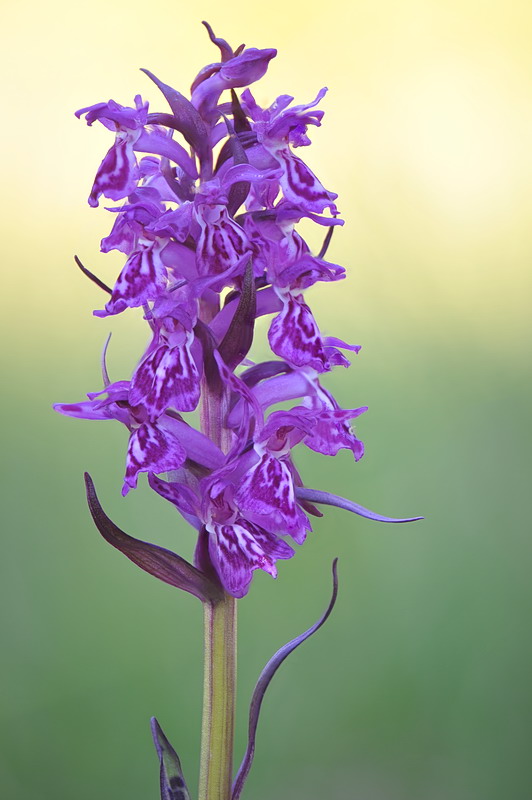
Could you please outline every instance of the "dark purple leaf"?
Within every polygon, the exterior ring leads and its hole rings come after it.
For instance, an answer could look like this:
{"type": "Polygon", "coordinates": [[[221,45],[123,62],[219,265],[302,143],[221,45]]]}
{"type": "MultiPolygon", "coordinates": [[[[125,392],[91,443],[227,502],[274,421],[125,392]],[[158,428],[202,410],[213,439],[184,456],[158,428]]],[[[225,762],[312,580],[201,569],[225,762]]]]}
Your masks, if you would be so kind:
{"type": "Polygon", "coordinates": [[[85,479],[88,505],[95,524],[104,539],[142,569],[162,581],[192,594],[199,598],[203,602],[210,602],[219,598],[221,590],[196,568],[178,555],[164,548],[134,538],[122,531],[107,517],[100,504],[90,475],[85,472],[85,479]]]}
{"type": "Polygon", "coordinates": [[[344,498],[325,491],[316,490],[300,487],[295,490],[296,496],[299,501],[307,501],[335,506],[344,509],[371,520],[389,523],[403,523],[415,521],[424,519],[420,516],[410,518],[393,518],[381,515],[371,511],[358,504],[344,498]]]}
{"type": "Polygon", "coordinates": [[[259,716],[265,693],[275,673],[286,658],[301,644],[312,635],[326,622],[334,607],[337,597],[338,590],[337,563],[338,559],[334,559],[332,567],[333,579],[333,592],[327,609],[317,622],[303,633],[280,648],[265,666],[259,678],[254,690],[250,706],[247,748],[233,785],[232,800],[238,800],[252,765],[255,749],[256,734],[259,716]]]}
{"type": "MultiPolygon", "coordinates": [[[[250,182],[246,181],[238,181],[230,187],[228,195],[228,204],[227,206],[230,216],[234,217],[236,213],[246,200],[251,186],[250,182]]],[[[244,149],[240,143],[236,135],[232,134],[230,138],[232,148],[233,164],[249,163],[244,149]]]]}
{"type": "Polygon", "coordinates": [[[219,395],[222,391],[222,385],[217,364],[214,358],[214,351],[216,344],[211,328],[200,320],[197,320],[194,330],[194,334],[201,344],[203,352],[203,366],[205,378],[210,391],[215,394],[219,395]]]}
{"type": "Polygon", "coordinates": [[[190,800],[190,797],[183,774],[180,760],[176,752],[166,737],[155,717],[151,718],[151,727],[152,735],[159,759],[160,765],[160,786],[161,800],[190,800]]]}
{"type": "Polygon", "coordinates": [[[80,271],[85,275],[99,287],[111,295],[113,290],[109,287],[87,268],[83,264],[76,254],[74,256],[75,261],[80,271]]]}
{"type": "Polygon", "coordinates": [[[334,231],[334,227],[330,227],[327,232],[324,239],[322,246],[319,253],[317,257],[320,259],[324,258],[329,247],[332,237],[334,231]]]}
{"type": "Polygon", "coordinates": [[[212,156],[209,144],[209,137],[207,128],[200,114],[188,99],[178,91],[161,81],[150,71],[146,69],[141,69],[157,86],[167,101],[174,115],[175,123],[172,127],[181,132],[186,140],[196,152],[202,165],[202,175],[205,170],[210,170],[212,156]]]}
{"type": "MultiPolygon", "coordinates": [[[[217,172],[221,167],[233,154],[232,143],[230,139],[227,139],[220,150],[216,164],[215,172],[217,172]]],[[[240,144],[245,150],[248,149],[257,143],[256,133],[244,131],[242,133],[238,133],[238,140],[240,144]]]]}
{"type": "Polygon", "coordinates": [[[241,106],[239,98],[234,89],[231,89],[231,106],[235,131],[236,133],[249,132],[251,131],[251,125],[246,115],[241,106]]]}
{"type": "Polygon", "coordinates": [[[284,361],[273,360],[260,363],[244,371],[240,377],[250,388],[255,386],[262,381],[280,374],[289,373],[293,369],[284,361]]]}
{"type": "Polygon", "coordinates": [[[245,358],[252,344],[254,329],[256,309],[256,295],[251,258],[246,267],[241,293],[238,304],[230,324],[224,337],[218,348],[219,352],[227,366],[232,370],[245,358]]]}

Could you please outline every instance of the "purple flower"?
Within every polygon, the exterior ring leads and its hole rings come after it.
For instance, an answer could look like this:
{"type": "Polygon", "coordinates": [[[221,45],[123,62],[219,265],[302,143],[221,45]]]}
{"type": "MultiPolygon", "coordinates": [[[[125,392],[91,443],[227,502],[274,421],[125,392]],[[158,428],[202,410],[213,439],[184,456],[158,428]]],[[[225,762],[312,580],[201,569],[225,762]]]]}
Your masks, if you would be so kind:
{"type": "Polygon", "coordinates": [[[213,565],[226,591],[237,598],[242,597],[247,593],[254,569],[259,568],[267,572],[273,577],[277,577],[276,560],[292,558],[294,550],[285,542],[273,534],[244,518],[239,517],[230,525],[213,524],[207,529],[209,533],[209,554],[213,565]]]}
{"type": "Polygon", "coordinates": [[[124,107],[112,100],[107,103],[101,103],[78,110],[75,115],[80,117],[84,114],[88,126],[98,119],[106,127],[116,132],[115,142],[104,158],[98,170],[89,198],[89,204],[95,208],[98,204],[98,199],[101,194],[113,200],[119,200],[129,195],[136,187],[137,181],[140,176],[133,146],[140,136],[142,127],[146,124],[148,104],[143,104],[139,94],[135,98],[135,108],[124,107]]]}
{"type": "Polygon", "coordinates": [[[140,243],[127,260],[115,284],[110,300],[106,305],[104,311],[95,311],[95,315],[103,317],[120,313],[127,308],[139,307],[151,300],[155,300],[162,292],[166,285],[167,279],[167,272],[162,259],[163,244],[152,241],[145,241],[140,243]]]}
{"type": "MultiPolygon", "coordinates": [[[[297,105],[290,95],[281,95],[267,108],[260,108],[248,87],[263,76],[276,50],[232,47],[207,28],[221,59],[203,68],[193,82],[190,99],[145,70],[169,106],[151,113],[138,94],[133,108],[110,101],[76,111],[90,126],[97,120],[116,137],[97,171],[88,204],[96,207],[101,196],[124,203],[112,209],[113,229],[101,241],[101,252],[119,250],[126,260],[112,289],[77,261],[84,273],[110,294],[103,310],[93,312],[103,318],[142,306],[150,340],[130,379],[110,383],[104,363],[104,390],[79,403],[56,405],[61,414],[93,420],[117,420],[128,429],[123,495],[136,487],[140,473],[146,473],[150,487],[175,507],[198,535],[195,568],[176,555],[127,536],[106,518],[89,485],[90,508],[104,537],[147,571],[202,598],[224,591],[238,598],[247,594],[255,569],[277,576],[277,562],[295,555],[289,540],[302,545],[310,528],[309,515],[321,515],[315,504],[336,504],[364,517],[394,522],[324,489],[308,489],[296,466],[298,446],[332,457],[348,448],[359,462],[365,449],[350,423],[368,409],[341,407],[320,379],[337,366],[350,366],[342,350],[359,351],[360,347],[321,332],[304,295],[308,287],[344,279],[345,268],[325,259],[333,230],[342,224],[334,202],[338,195],[328,190],[293,149],[309,146],[308,127],[320,127],[325,113],[316,107],[327,91],[320,90],[313,102],[297,105]],[[267,339],[273,355],[259,364],[248,359],[259,317],[269,317],[267,339]],[[302,219],[326,227],[322,249],[314,255],[296,227],[302,219]],[[280,402],[287,408],[269,412],[280,402]]],[[[169,749],[160,730],[156,738],[160,758],[169,749]]],[[[161,780],[170,781],[163,761],[161,780]]]]}
{"type": "Polygon", "coordinates": [[[199,373],[191,353],[189,343],[172,347],[166,344],[162,344],[143,360],[133,375],[129,397],[130,404],[144,406],[150,418],[157,418],[170,407],[180,411],[193,411],[199,402],[200,392],[199,373]]]}

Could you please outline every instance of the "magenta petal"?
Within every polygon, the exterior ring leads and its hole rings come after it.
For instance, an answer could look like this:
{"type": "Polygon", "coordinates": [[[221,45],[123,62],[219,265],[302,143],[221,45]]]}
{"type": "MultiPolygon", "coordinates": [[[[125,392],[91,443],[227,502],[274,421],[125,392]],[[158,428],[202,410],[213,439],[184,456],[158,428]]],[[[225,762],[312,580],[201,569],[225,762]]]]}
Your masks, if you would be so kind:
{"type": "Polygon", "coordinates": [[[356,461],[360,460],[364,453],[364,445],[354,434],[349,424],[349,420],[357,417],[368,410],[366,406],[357,409],[345,410],[340,409],[324,410],[316,414],[316,424],[314,430],[304,439],[304,444],[314,451],[327,455],[333,456],[337,454],[339,450],[344,448],[352,450],[356,461]]]}
{"type": "Polygon", "coordinates": [[[277,574],[275,560],[291,558],[294,554],[294,549],[274,535],[243,519],[238,519],[233,525],[222,525],[214,524],[209,534],[209,554],[219,578],[227,592],[237,598],[243,597],[247,593],[254,569],[261,568],[275,578],[277,574]]]}
{"type": "Polygon", "coordinates": [[[127,494],[130,488],[136,488],[138,472],[151,472],[158,473],[165,472],[180,468],[186,459],[186,454],[185,450],[175,436],[152,423],[143,423],[130,437],[126,460],[125,481],[122,494],[127,494]]]}
{"type": "Polygon", "coordinates": [[[282,312],[273,320],[269,330],[268,336],[271,348],[278,356],[297,367],[308,366],[321,373],[329,369],[328,360],[323,345],[318,327],[310,310],[303,300],[288,294],[282,312]]]}
{"type": "Polygon", "coordinates": [[[78,403],[70,404],[57,403],[52,406],[54,410],[64,415],[83,419],[98,420],[114,419],[113,408],[94,401],[83,401],[78,403]]]}
{"type": "MultiPolygon", "coordinates": [[[[140,363],[132,377],[129,398],[129,402],[131,406],[136,406],[143,402],[152,390],[158,367],[167,349],[166,345],[162,345],[152,352],[140,363]]],[[[153,415],[156,417],[161,413],[153,415]]]]}
{"type": "Polygon", "coordinates": [[[193,180],[197,179],[198,175],[194,162],[188,153],[179,143],[156,131],[149,132],[143,131],[135,143],[133,148],[137,151],[161,155],[176,163],[193,180]]]}
{"type": "Polygon", "coordinates": [[[157,419],[167,408],[172,407],[179,411],[193,411],[199,402],[200,390],[200,376],[187,344],[171,348],[166,345],[162,345],[141,363],[133,376],[129,401],[134,406],[141,404],[145,407],[151,419],[157,419]]]}
{"type": "Polygon", "coordinates": [[[328,492],[306,488],[298,487],[295,492],[298,499],[309,501],[313,503],[321,503],[338,507],[347,510],[371,520],[389,523],[403,523],[422,520],[424,518],[420,516],[409,518],[395,518],[387,517],[371,511],[347,499],[328,492]]]}
{"type": "Polygon", "coordinates": [[[152,473],[148,474],[148,480],[150,487],[162,497],[172,503],[179,512],[186,520],[190,524],[199,531],[203,524],[197,515],[198,505],[198,499],[194,493],[188,486],[174,481],[170,482],[163,480],[152,473]]]}
{"type": "Polygon", "coordinates": [[[287,148],[276,150],[273,154],[284,168],[284,174],[280,181],[285,198],[289,201],[299,205],[308,212],[322,213],[326,207],[330,208],[332,213],[337,212],[333,201],[337,198],[337,194],[327,191],[318,179],[301,159],[295,156],[287,148]]]}
{"type": "Polygon", "coordinates": [[[149,300],[154,300],[165,286],[167,279],[167,272],[161,258],[161,246],[154,244],[149,244],[133,252],[126,262],[115,284],[110,301],[105,305],[105,311],[94,311],[95,316],[105,316],[120,313],[128,307],[132,308],[141,306],[149,300]]]}
{"type": "Polygon", "coordinates": [[[192,411],[197,407],[200,396],[200,376],[195,362],[191,354],[188,344],[176,346],[168,349],[158,368],[153,389],[153,394],[156,408],[162,411],[171,406],[177,410],[188,412],[192,411]]]}
{"type": "Polygon", "coordinates": [[[199,220],[202,229],[198,242],[196,254],[198,271],[201,276],[219,275],[236,264],[250,249],[250,245],[244,232],[240,225],[230,218],[226,208],[221,205],[204,208],[199,220]]]}
{"type": "Polygon", "coordinates": [[[289,469],[284,462],[268,454],[264,454],[258,463],[245,474],[235,496],[239,508],[248,515],[256,515],[255,521],[269,531],[278,531],[290,534],[297,543],[302,543],[310,526],[308,520],[296,503],[292,477],[289,469]]]}
{"type": "Polygon", "coordinates": [[[213,441],[200,431],[180,419],[175,417],[173,412],[169,411],[159,419],[158,424],[162,428],[176,438],[180,444],[185,449],[188,458],[210,469],[217,469],[224,463],[225,459],[224,455],[220,449],[213,441]]]}
{"type": "Polygon", "coordinates": [[[98,198],[102,195],[113,200],[119,200],[125,198],[135,190],[139,176],[137,164],[133,149],[133,145],[130,137],[118,134],[115,142],[104,158],[97,172],[88,202],[93,207],[98,206],[98,198]]]}

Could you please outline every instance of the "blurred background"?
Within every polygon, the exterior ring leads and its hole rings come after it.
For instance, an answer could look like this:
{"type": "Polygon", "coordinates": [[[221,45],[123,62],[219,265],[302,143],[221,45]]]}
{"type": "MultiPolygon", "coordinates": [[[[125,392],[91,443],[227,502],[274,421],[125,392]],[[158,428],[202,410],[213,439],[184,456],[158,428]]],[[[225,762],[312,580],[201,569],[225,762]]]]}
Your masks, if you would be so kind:
{"type": "MultiPolygon", "coordinates": [[[[271,653],[318,618],[329,598],[331,559],[339,555],[340,596],[330,622],[283,665],[266,699],[246,798],[296,800],[526,800],[530,799],[531,667],[530,389],[532,210],[531,4],[515,0],[361,0],[326,3],[165,2],[17,3],[2,3],[3,138],[2,477],[3,538],[0,588],[2,613],[0,791],[5,800],[137,799],[158,798],[158,766],[149,735],[149,715],[156,714],[180,755],[190,787],[196,793],[202,673],[202,624],[200,603],[148,577],[101,540],[86,511],[81,472],[91,471],[108,514],[126,530],[191,556],[192,533],[170,507],[142,487],[124,500],[120,494],[126,438],[121,426],[62,418],[51,411],[53,401],[73,402],[100,388],[99,353],[110,328],[114,331],[109,358],[112,378],[128,378],[147,335],[137,312],[106,321],[91,317],[104,298],[73,266],[73,253],[110,283],[124,259],[97,251],[112,222],[110,213],[85,204],[95,171],[112,139],[102,125],[89,129],[72,115],[76,108],[112,98],[128,106],[138,91],[160,111],[166,104],[138,67],[147,67],[185,93],[199,68],[218,58],[199,21],[205,18],[230,42],[280,50],[255,94],[262,105],[287,92],[306,103],[326,84],[324,126],[311,132],[313,147],[302,154],[327,187],[337,192],[345,227],[336,232],[328,256],[348,269],[348,281],[311,290],[308,296],[323,331],[364,346],[351,369],[332,374],[326,382],[345,406],[370,405],[356,426],[367,455],[356,465],[345,451],[334,460],[301,451],[298,464],[309,486],[335,491],[387,515],[426,515],[423,523],[388,527],[330,509],[292,562],[281,564],[277,583],[261,573],[240,605],[238,759],[244,748],[247,706],[255,679],[271,653]]],[[[316,248],[324,231],[305,231],[316,248]]]]}

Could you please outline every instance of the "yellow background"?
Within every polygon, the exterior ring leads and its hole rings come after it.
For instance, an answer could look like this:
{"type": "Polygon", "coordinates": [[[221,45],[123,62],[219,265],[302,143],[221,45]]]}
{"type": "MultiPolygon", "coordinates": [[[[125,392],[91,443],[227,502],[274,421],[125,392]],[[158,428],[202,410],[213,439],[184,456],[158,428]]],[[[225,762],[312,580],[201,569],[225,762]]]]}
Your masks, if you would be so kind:
{"type": "MultiPolygon", "coordinates": [[[[282,92],[306,103],[326,84],[325,122],[303,155],[328,189],[337,191],[345,227],[335,233],[329,256],[348,268],[348,281],[312,288],[308,298],[324,331],[364,345],[349,373],[338,370],[327,382],[345,406],[370,405],[370,411],[356,422],[368,454],[355,466],[345,452],[333,460],[301,453],[298,464],[311,486],[336,491],[386,514],[425,514],[426,522],[389,528],[330,510],[292,562],[281,565],[278,582],[259,574],[241,608],[239,753],[243,747],[247,699],[257,674],[274,649],[312,623],[327,602],[330,560],[340,555],[340,599],[331,622],[284,666],[267,698],[247,797],[317,800],[526,800],[532,795],[529,765],[531,695],[530,350],[532,119],[532,6],[527,2],[478,1],[198,3],[161,2],[21,3],[3,2],[1,11],[2,111],[2,493],[3,739],[0,749],[0,790],[8,800],[158,797],[157,766],[148,736],[148,717],[155,712],[179,752],[192,789],[196,784],[201,682],[201,615],[196,603],[140,573],[98,538],[84,506],[81,473],[89,468],[109,514],[125,529],[191,556],[192,534],[165,505],[142,488],[124,501],[119,492],[126,436],[119,426],[76,421],[52,415],[52,401],[74,401],[99,388],[99,348],[112,327],[111,377],[128,378],[146,334],[136,312],[108,321],[91,317],[103,297],[72,265],[74,252],[107,282],[114,281],[122,256],[99,254],[98,243],[113,221],[108,213],[85,205],[95,171],[111,141],[108,131],[75,120],[74,109],[111,98],[127,106],[138,91],[159,111],[165,103],[138,67],[146,67],[184,93],[200,67],[218,57],[199,22],[204,18],[235,46],[278,47],[279,54],[255,94],[266,105],[282,92]]],[[[315,248],[323,231],[308,233],[315,248]]]]}

